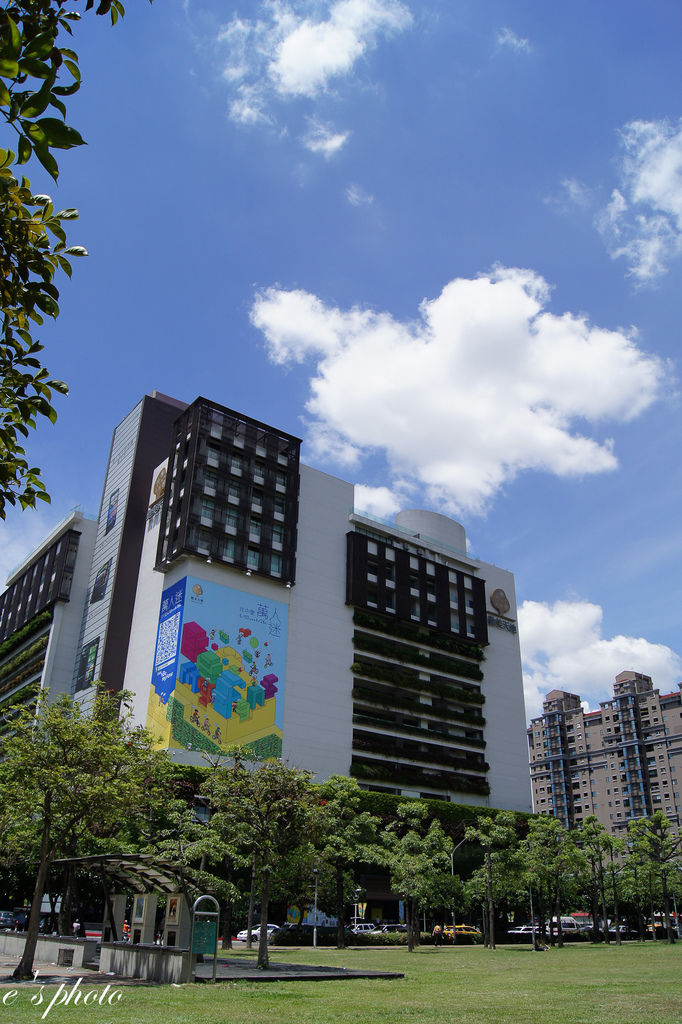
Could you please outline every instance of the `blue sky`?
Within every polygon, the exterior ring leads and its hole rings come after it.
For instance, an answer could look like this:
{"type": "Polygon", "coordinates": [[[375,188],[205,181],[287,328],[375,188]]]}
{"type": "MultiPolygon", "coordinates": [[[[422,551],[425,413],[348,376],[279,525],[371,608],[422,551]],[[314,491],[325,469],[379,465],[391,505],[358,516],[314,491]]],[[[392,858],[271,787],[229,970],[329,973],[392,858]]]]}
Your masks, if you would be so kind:
{"type": "Polygon", "coordinates": [[[472,553],[515,572],[529,714],[537,712],[542,694],[556,685],[583,694],[591,706],[609,694],[615,674],[626,667],[649,673],[665,693],[682,678],[680,618],[682,544],[678,344],[682,274],[682,11],[677,0],[556,0],[287,0],[233,4],[208,0],[130,0],[125,20],[114,28],[89,14],[75,30],[84,83],[68,114],[89,146],[63,154],[58,190],[33,170],[33,184],[81,211],[69,238],[90,250],[62,289],[62,315],[42,332],[48,368],[71,385],[55,428],[41,427],[30,442],[30,457],[42,467],[54,503],[34,514],[11,511],[0,529],[0,569],[6,573],[75,503],[96,514],[112,428],[152,388],[191,402],[199,393],[304,437],[305,462],[360,484],[363,506],[383,516],[401,507],[434,507],[465,523],[472,553]]]}

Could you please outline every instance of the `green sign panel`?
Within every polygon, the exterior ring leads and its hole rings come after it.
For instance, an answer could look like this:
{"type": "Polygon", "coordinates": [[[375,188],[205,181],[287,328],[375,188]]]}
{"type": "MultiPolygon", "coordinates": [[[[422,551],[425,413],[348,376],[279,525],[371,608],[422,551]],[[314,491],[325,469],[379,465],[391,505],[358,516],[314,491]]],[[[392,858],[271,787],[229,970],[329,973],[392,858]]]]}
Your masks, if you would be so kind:
{"type": "Polygon", "coordinates": [[[192,954],[207,954],[212,956],[215,954],[217,938],[217,920],[199,920],[195,919],[194,926],[192,948],[192,954]]]}

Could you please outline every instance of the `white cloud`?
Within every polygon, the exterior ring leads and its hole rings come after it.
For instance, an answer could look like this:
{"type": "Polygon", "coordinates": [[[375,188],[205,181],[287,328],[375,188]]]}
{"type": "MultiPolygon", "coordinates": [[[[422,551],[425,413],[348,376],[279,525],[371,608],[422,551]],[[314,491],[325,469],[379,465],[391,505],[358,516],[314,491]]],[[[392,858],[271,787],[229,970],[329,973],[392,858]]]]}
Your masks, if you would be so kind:
{"type": "MultiPolygon", "coordinates": [[[[223,77],[233,91],[229,107],[231,119],[243,124],[272,123],[274,116],[270,109],[276,100],[313,99],[327,91],[331,83],[348,77],[361,59],[377,46],[380,39],[408,29],[413,18],[406,5],[398,0],[299,0],[289,3],[282,0],[261,3],[261,18],[245,20],[236,15],[219,33],[218,42],[225,50],[223,77]]],[[[347,136],[336,134],[328,137],[326,149],[321,142],[315,148],[306,140],[306,147],[327,155],[345,143],[347,136]]]]}
{"type": "Polygon", "coordinates": [[[299,19],[278,43],[269,65],[269,74],[280,94],[285,95],[313,97],[325,89],[331,79],[348,74],[354,65],[376,42],[379,35],[405,30],[412,20],[409,10],[396,0],[338,0],[329,7],[329,17],[325,20],[299,19]]]}
{"type": "Polygon", "coordinates": [[[330,461],[349,469],[354,468],[359,464],[361,457],[361,452],[359,448],[343,439],[336,431],[327,428],[320,423],[311,423],[307,431],[307,441],[311,457],[319,459],[324,462],[330,461]]]}
{"type": "Polygon", "coordinates": [[[597,216],[596,223],[612,258],[626,258],[630,274],[640,283],[650,283],[666,272],[669,262],[682,252],[682,122],[674,125],[668,121],[632,121],[621,132],[622,157],[620,171],[620,188],[613,190],[609,204],[597,216]]]}
{"type": "Polygon", "coordinates": [[[575,178],[564,178],[560,183],[560,188],[556,194],[548,196],[543,199],[544,203],[564,215],[575,216],[576,209],[586,210],[594,204],[593,194],[587,185],[575,178]]]}
{"type": "Polygon", "coordinates": [[[393,491],[386,487],[375,487],[367,485],[356,484],[354,490],[354,506],[356,510],[378,516],[382,518],[391,518],[403,507],[400,499],[393,491]]]}
{"type": "Polygon", "coordinates": [[[589,601],[557,601],[554,605],[526,600],[519,609],[519,633],[524,673],[524,687],[528,719],[541,713],[544,696],[554,688],[578,694],[592,707],[611,696],[616,675],[625,670],[631,670],[651,676],[655,686],[665,693],[675,688],[682,675],[682,659],[668,646],[652,643],[643,638],[619,635],[606,639],[602,634],[602,607],[589,601]]]}
{"type": "Polygon", "coordinates": [[[273,363],[311,363],[311,394],[306,408],[318,424],[358,452],[383,452],[394,480],[399,477],[420,484],[429,503],[450,513],[483,511],[503,485],[522,471],[533,469],[568,477],[601,472],[617,467],[612,441],[592,438],[583,433],[588,423],[632,420],[657,398],[664,376],[664,364],[642,352],[628,335],[591,325],[583,316],[545,312],[549,290],[544,280],[529,270],[498,268],[486,276],[451,281],[437,298],[421,302],[419,318],[409,324],[367,309],[341,310],[304,291],[272,288],[257,295],[251,311],[252,323],[264,333],[273,363]]]}
{"type": "Polygon", "coordinates": [[[518,52],[528,53],[532,52],[532,48],[527,38],[520,37],[509,28],[504,26],[497,34],[497,43],[498,49],[508,48],[518,52]]]}
{"type": "Polygon", "coordinates": [[[346,198],[351,205],[358,207],[365,205],[371,205],[375,198],[356,184],[351,184],[346,190],[346,198]]]}
{"type": "Polygon", "coordinates": [[[343,148],[349,137],[349,132],[335,132],[331,126],[320,122],[312,118],[309,123],[309,130],[303,140],[304,146],[313,153],[318,153],[329,159],[343,148]]]}

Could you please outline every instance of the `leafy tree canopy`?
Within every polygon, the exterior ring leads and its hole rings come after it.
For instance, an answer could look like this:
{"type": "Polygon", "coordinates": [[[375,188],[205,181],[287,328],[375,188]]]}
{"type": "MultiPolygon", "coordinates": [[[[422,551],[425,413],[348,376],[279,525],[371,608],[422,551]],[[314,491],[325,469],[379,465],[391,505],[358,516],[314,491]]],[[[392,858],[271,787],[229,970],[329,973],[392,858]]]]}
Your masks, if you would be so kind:
{"type": "MultiPolygon", "coordinates": [[[[85,144],[79,132],[67,123],[67,100],[79,90],[81,81],[77,52],[63,44],[82,15],[66,0],[5,0],[0,7],[0,114],[5,120],[6,138],[0,151],[0,519],[5,518],[7,504],[34,507],[38,499],[50,502],[39,468],[30,465],[23,443],[43,417],[54,423],[57,414],[52,404],[54,393],[67,394],[66,383],[52,378],[42,363],[43,346],[34,334],[46,317],[57,318],[59,294],[54,278],[61,271],[71,276],[71,258],[86,255],[84,247],[67,244],[64,223],[79,216],[74,208],[56,210],[49,195],[34,194],[29,179],[18,173],[18,167],[36,159],[55,181],[60,173],[55,153],[85,144]]],[[[120,0],[101,0],[94,13],[109,16],[114,24],[125,11],[120,0]]],[[[84,11],[94,9],[94,0],[85,0],[84,11]]]]}
{"type": "Polygon", "coordinates": [[[145,730],[133,727],[128,715],[119,716],[119,696],[100,694],[88,712],[66,694],[50,704],[46,698],[18,710],[10,720],[10,728],[0,743],[0,842],[6,851],[18,851],[33,865],[36,873],[26,947],[16,977],[30,976],[40,917],[40,906],[50,865],[58,857],[79,851],[81,842],[94,836],[104,839],[114,836],[133,817],[147,818],[166,797],[171,768],[165,754],[152,750],[152,738],[145,730]]]}

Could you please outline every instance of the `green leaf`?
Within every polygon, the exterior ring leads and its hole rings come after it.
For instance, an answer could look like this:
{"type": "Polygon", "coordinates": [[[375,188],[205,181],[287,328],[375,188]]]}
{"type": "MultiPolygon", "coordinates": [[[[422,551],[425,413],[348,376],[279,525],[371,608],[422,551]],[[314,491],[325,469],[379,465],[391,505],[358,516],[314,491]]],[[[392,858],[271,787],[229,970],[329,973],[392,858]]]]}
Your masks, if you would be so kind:
{"type": "Polygon", "coordinates": [[[4,78],[17,78],[19,74],[19,65],[17,61],[9,58],[0,58],[0,75],[4,78]]]}
{"type": "Polygon", "coordinates": [[[44,133],[48,146],[61,149],[68,149],[85,144],[85,143],[78,131],[57,118],[48,118],[42,118],[35,122],[44,133]]]}
{"type": "Polygon", "coordinates": [[[52,69],[50,65],[36,58],[28,57],[24,57],[19,63],[19,71],[39,79],[46,79],[50,77],[52,73],[52,69]]]}
{"type": "Polygon", "coordinates": [[[38,141],[32,138],[34,151],[38,159],[44,168],[53,178],[56,182],[58,178],[59,171],[57,162],[50,152],[48,147],[43,138],[38,141]]]}
{"type": "Polygon", "coordinates": [[[66,118],[66,107],[64,103],[59,100],[53,95],[51,95],[50,100],[50,105],[54,107],[61,113],[64,118],[66,118]]]}
{"type": "Polygon", "coordinates": [[[78,219],[79,214],[77,209],[73,208],[68,208],[62,210],[55,214],[55,218],[62,220],[73,220],[78,219]]]}
{"type": "Polygon", "coordinates": [[[11,97],[8,89],[4,82],[0,81],[0,106],[9,106],[11,102],[11,97]]]}
{"type": "Polygon", "coordinates": [[[71,73],[75,80],[80,83],[81,79],[81,75],[80,70],[78,66],[74,61],[68,59],[64,59],[64,64],[68,69],[71,73]]]}
{"type": "Polygon", "coordinates": [[[24,52],[26,56],[39,58],[48,56],[54,48],[55,34],[51,32],[43,32],[34,37],[29,43],[24,52]]]}
{"type": "Polygon", "coordinates": [[[32,147],[30,141],[23,135],[19,137],[18,150],[18,163],[23,164],[27,162],[31,155],[32,151],[32,147]]]}
{"type": "Polygon", "coordinates": [[[9,39],[7,47],[10,54],[14,56],[18,56],[21,50],[22,40],[22,35],[17,25],[9,15],[6,15],[6,22],[9,29],[9,39]]]}
{"type": "Polygon", "coordinates": [[[75,94],[80,89],[80,82],[75,82],[68,86],[55,86],[52,91],[53,95],[66,96],[75,94]]]}
{"type": "Polygon", "coordinates": [[[36,298],[36,304],[43,312],[55,318],[59,315],[59,308],[57,302],[49,295],[39,293],[36,298]]]}
{"type": "Polygon", "coordinates": [[[21,116],[28,118],[35,118],[45,110],[50,100],[50,90],[47,81],[44,86],[36,92],[28,94],[28,98],[22,103],[20,111],[21,116]]]}
{"type": "Polygon", "coordinates": [[[62,255],[57,255],[57,260],[61,269],[66,273],[70,279],[72,275],[72,269],[70,263],[62,255]]]}
{"type": "Polygon", "coordinates": [[[89,255],[87,250],[81,246],[75,245],[69,247],[64,250],[64,253],[68,255],[73,256],[81,257],[89,255]]]}

